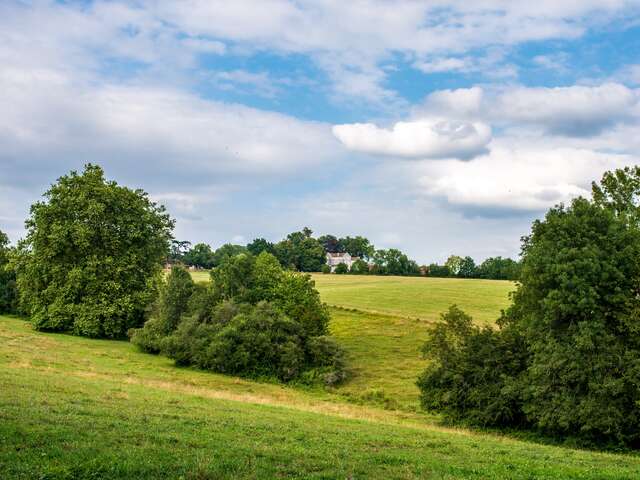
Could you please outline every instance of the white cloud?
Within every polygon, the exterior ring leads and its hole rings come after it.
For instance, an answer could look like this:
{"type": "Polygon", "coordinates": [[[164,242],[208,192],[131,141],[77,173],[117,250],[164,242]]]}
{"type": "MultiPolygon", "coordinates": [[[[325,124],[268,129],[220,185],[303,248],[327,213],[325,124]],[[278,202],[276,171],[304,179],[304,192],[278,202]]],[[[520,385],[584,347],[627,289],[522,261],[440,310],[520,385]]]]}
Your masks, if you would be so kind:
{"type": "Polygon", "coordinates": [[[419,167],[422,173],[419,177],[418,184],[423,194],[443,198],[450,204],[475,214],[498,212],[502,214],[517,211],[542,211],[560,202],[566,202],[578,196],[590,196],[590,182],[598,179],[604,171],[632,164],[634,159],[625,155],[606,154],[578,148],[566,148],[548,149],[526,145],[508,145],[497,143],[488,154],[467,162],[446,161],[419,167]]]}
{"type": "Polygon", "coordinates": [[[422,119],[409,122],[398,122],[390,129],[380,128],[370,123],[362,123],[338,125],[333,127],[333,132],[340,141],[350,150],[380,155],[414,158],[452,158],[469,159],[485,151],[491,137],[491,129],[485,124],[477,122],[473,123],[454,121],[443,119],[422,119]]]}
{"type": "Polygon", "coordinates": [[[638,102],[638,96],[636,92],[620,84],[609,83],[594,87],[580,86],[545,88],[520,88],[508,89],[498,96],[493,116],[499,116],[511,122],[539,125],[550,133],[572,136],[587,136],[599,133],[604,128],[623,120],[631,115],[638,102]]]}

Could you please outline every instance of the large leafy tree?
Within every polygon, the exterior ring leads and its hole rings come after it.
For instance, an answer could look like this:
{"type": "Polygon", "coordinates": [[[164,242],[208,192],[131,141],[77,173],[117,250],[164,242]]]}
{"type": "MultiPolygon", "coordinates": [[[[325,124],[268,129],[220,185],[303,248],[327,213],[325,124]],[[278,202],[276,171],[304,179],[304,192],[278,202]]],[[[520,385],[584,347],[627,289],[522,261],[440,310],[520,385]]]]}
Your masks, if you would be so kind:
{"type": "Polygon", "coordinates": [[[344,251],[347,252],[352,256],[358,257],[367,260],[373,257],[375,251],[375,247],[370,242],[367,238],[360,236],[352,237],[348,236],[338,240],[344,251]]]}
{"type": "Polygon", "coordinates": [[[513,297],[513,305],[503,314],[498,331],[457,326],[454,321],[441,326],[425,349],[433,361],[419,380],[424,406],[440,408],[450,416],[485,425],[528,425],[553,435],[578,437],[585,442],[640,446],[640,233],[637,196],[640,192],[640,168],[628,169],[607,173],[600,185],[594,185],[593,200],[577,198],[568,206],[559,205],[533,224],[531,234],[523,239],[520,283],[513,297]]]}
{"type": "Polygon", "coordinates": [[[183,260],[185,264],[199,267],[209,269],[213,267],[215,263],[215,256],[213,251],[209,245],[204,243],[197,243],[183,255],[183,260]]]}
{"type": "Polygon", "coordinates": [[[125,336],[128,329],[142,324],[144,311],[152,297],[162,262],[169,252],[173,222],[163,207],[151,201],[145,192],[124,187],[105,179],[103,171],[99,166],[87,164],[81,174],[74,171],[60,178],[44,195],[44,200],[34,204],[26,224],[28,233],[22,245],[18,273],[18,282],[21,298],[37,329],[55,331],[69,331],[79,335],[116,338],[125,336]]]}
{"type": "Polygon", "coordinates": [[[312,231],[306,227],[302,231],[290,233],[285,240],[283,240],[275,245],[275,255],[283,266],[287,268],[292,268],[298,271],[307,272],[315,272],[319,271],[326,261],[325,250],[318,240],[312,237],[312,231]]]}

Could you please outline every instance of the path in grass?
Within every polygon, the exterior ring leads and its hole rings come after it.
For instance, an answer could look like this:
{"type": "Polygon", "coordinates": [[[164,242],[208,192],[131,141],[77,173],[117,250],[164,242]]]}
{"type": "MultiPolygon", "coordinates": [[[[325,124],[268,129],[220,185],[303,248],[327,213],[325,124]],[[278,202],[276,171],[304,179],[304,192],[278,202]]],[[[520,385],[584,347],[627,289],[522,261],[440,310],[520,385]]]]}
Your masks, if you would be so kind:
{"type": "Polygon", "coordinates": [[[324,391],[306,391],[173,367],[167,359],[137,352],[131,344],[33,332],[25,321],[0,317],[0,478],[140,478],[318,478],[549,479],[560,478],[607,479],[639,478],[640,458],[633,455],[615,455],[536,444],[488,434],[439,428],[426,416],[345,404],[324,391]]]}

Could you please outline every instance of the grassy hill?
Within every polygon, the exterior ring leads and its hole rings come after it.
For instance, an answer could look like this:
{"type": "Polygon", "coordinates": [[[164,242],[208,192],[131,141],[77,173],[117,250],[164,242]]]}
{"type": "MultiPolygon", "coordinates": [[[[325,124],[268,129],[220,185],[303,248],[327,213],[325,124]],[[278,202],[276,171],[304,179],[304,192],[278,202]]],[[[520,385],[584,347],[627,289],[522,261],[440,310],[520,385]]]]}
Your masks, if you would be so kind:
{"type": "Polygon", "coordinates": [[[447,278],[375,276],[339,275],[314,274],[313,277],[323,300],[330,305],[389,315],[434,320],[452,304],[456,304],[472,316],[478,323],[493,323],[500,314],[500,310],[506,308],[509,303],[508,294],[516,287],[512,282],[489,280],[475,280],[447,278]]]}
{"type": "Polygon", "coordinates": [[[470,280],[315,275],[323,299],[332,306],[331,331],[348,352],[353,377],[345,384],[331,390],[256,382],[173,366],[171,360],[138,352],[128,343],[34,332],[26,321],[0,316],[0,478],[438,478],[640,478],[640,457],[591,452],[534,443],[496,435],[442,427],[437,416],[420,412],[415,377],[426,365],[419,352],[432,320],[451,303],[458,303],[480,322],[491,322],[508,303],[507,294],[513,287],[512,283],[470,280]]]}
{"type": "Polygon", "coordinates": [[[531,443],[490,434],[442,428],[426,415],[348,404],[332,393],[246,381],[236,378],[174,367],[166,358],[139,353],[127,342],[93,340],[64,335],[36,333],[22,320],[0,317],[0,479],[163,478],[213,479],[222,478],[415,478],[537,479],[541,478],[624,479],[640,477],[640,457],[592,452],[531,443]]]}

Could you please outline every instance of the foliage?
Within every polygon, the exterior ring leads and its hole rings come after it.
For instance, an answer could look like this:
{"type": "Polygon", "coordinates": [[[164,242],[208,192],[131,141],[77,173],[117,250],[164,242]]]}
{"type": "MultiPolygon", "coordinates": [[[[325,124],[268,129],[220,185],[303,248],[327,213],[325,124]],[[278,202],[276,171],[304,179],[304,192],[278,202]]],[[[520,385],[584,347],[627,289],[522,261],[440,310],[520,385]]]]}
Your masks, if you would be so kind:
{"type": "Polygon", "coordinates": [[[220,265],[227,259],[238,255],[247,252],[247,247],[239,245],[229,244],[223,244],[222,246],[215,250],[213,257],[212,263],[212,267],[216,267],[220,265]]]}
{"type": "Polygon", "coordinates": [[[321,379],[328,384],[344,379],[344,363],[339,350],[326,345],[318,338],[327,335],[329,318],[328,309],[322,303],[311,276],[283,270],[277,259],[265,251],[256,257],[247,252],[226,259],[212,271],[212,284],[195,286],[184,269],[174,268],[161,292],[157,307],[143,328],[132,331],[132,341],[148,352],[162,351],[181,365],[193,365],[218,372],[249,376],[274,376],[284,381],[289,381],[305,373],[305,378],[321,379]]]}
{"type": "Polygon", "coordinates": [[[16,284],[16,274],[14,266],[10,262],[11,250],[9,247],[9,241],[7,236],[4,232],[0,231],[0,313],[17,313],[17,304],[18,298],[16,284]]]}
{"type": "Polygon", "coordinates": [[[168,262],[174,263],[183,262],[184,256],[189,250],[191,246],[191,242],[187,241],[179,241],[175,239],[172,239],[171,242],[169,254],[167,258],[168,262]]]}
{"type": "Polygon", "coordinates": [[[215,265],[217,258],[209,245],[204,243],[198,243],[183,254],[182,261],[187,265],[194,266],[206,269],[210,269],[215,265]]]}
{"type": "Polygon", "coordinates": [[[360,236],[352,237],[348,236],[340,239],[340,243],[343,247],[345,252],[348,252],[351,256],[366,260],[372,258],[376,248],[371,244],[367,238],[360,236]]]}
{"type": "Polygon", "coordinates": [[[327,253],[335,253],[344,252],[345,250],[343,245],[339,239],[333,235],[324,235],[319,237],[318,236],[318,241],[322,246],[327,253]]]}
{"type": "Polygon", "coordinates": [[[350,273],[355,274],[363,275],[369,273],[369,266],[367,262],[361,259],[357,259],[359,260],[354,261],[351,266],[350,273]]]}
{"type": "Polygon", "coordinates": [[[443,412],[449,419],[469,421],[474,424],[485,426],[519,425],[524,422],[521,406],[520,393],[516,378],[525,366],[526,350],[521,336],[504,333],[498,333],[488,326],[481,328],[473,324],[471,317],[454,305],[441,317],[442,321],[435,326],[423,348],[424,357],[432,360],[417,382],[421,392],[421,402],[424,408],[443,412]]]}
{"type": "Polygon", "coordinates": [[[88,164],[81,175],[74,171],[60,178],[45,194],[45,201],[36,202],[31,208],[31,215],[26,224],[29,233],[21,246],[18,265],[18,285],[22,302],[37,329],[53,331],[70,331],[79,335],[116,338],[124,336],[129,328],[142,324],[145,309],[153,297],[155,282],[159,277],[162,262],[168,254],[173,222],[163,207],[151,202],[145,192],[120,186],[116,182],[106,181],[101,167],[88,164]]]}
{"type": "Polygon", "coordinates": [[[145,323],[145,329],[133,329],[129,334],[131,341],[145,351],[152,353],[160,353],[160,340],[171,333],[176,329],[181,318],[188,310],[189,302],[194,292],[195,285],[189,273],[182,267],[174,266],[161,286],[159,296],[156,302],[154,315],[152,319],[145,323]]]}
{"type": "Polygon", "coordinates": [[[326,264],[321,267],[321,272],[325,274],[327,274],[331,273],[331,267],[328,265],[326,264]]]}
{"type": "Polygon", "coordinates": [[[312,237],[312,231],[305,227],[302,231],[290,233],[287,238],[275,245],[275,254],[279,261],[286,268],[290,268],[302,272],[319,272],[322,266],[326,263],[326,258],[324,249],[317,239],[312,237]]]}
{"type": "Polygon", "coordinates": [[[452,273],[447,265],[440,265],[433,263],[428,266],[428,276],[433,277],[451,277],[452,273]]]}
{"type": "Polygon", "coordinates": [[[444,327],[436,330],[426,349],[434,361],[419,381],[425,406],[443,408],[447,416],[485,425],[530,425],[551,435],[576,437],[588,443],[640,446],[640,327],[638,323],[640,271],[640,228],[636,214],[640,169],[624,169],[605,175],[602,187],[594,186],[593,202],[579,197],[568,207],[561,205],[550,209],[543,220],[534,221],[530,235],[523,239],[520,283],[513,297],[514,302],[499,322],[500,329],[495,332],[467,328],[460,334],[443,335],[444,327]],[[479,349],[483,344],[489,353],[479,349]]]}
{"type": "Polygon", "coordinates": [[[509,258],[503,258],[499,256],[488,258],[477,267],[477,277],[480,278],[502,280],[517,280],[519,276],[520,267],[519,263],[509,258]]]}
{"type": "Polygon", "coordinates": [[[373,261],[375,269],[371,272],[382,275],[420,275],[419,267],[415,261],[409,259],[406,254],[397,249],[389,249],[387,250],[376,250],[373,256],[373,261]]]}
{"type": "Polygon", "coordinates": [[[348,266],[344,263],[339,263],[336,267],[334,271],[334,273],[339,274],[345,274],[349,272],[349,270],[348,266]]]}
{"type": "Polygon", "coordinates": [[[448,268],[452,275],[457,276],[459,272],[461,264],[462,264],[463,258],[457,255],[452,255],[450,256],[449,256],[444,265],[448,268]]]}
{"type": "Polygon", "coordinates": [[[273,243],[269,242],[263,238],[255,238],[252,242],[248,244],[246,248],[252,255],[257,256],[262,252],[266,252],[272,254],[274,254],[275,251],[273,243]]]}
{"type": "Polygon", "coordinates": [[[463,278],[473,278],[477,276],[477,270],[474,259],[466,255],[461,261],[458,269],[457,276],[463,278]]]}

